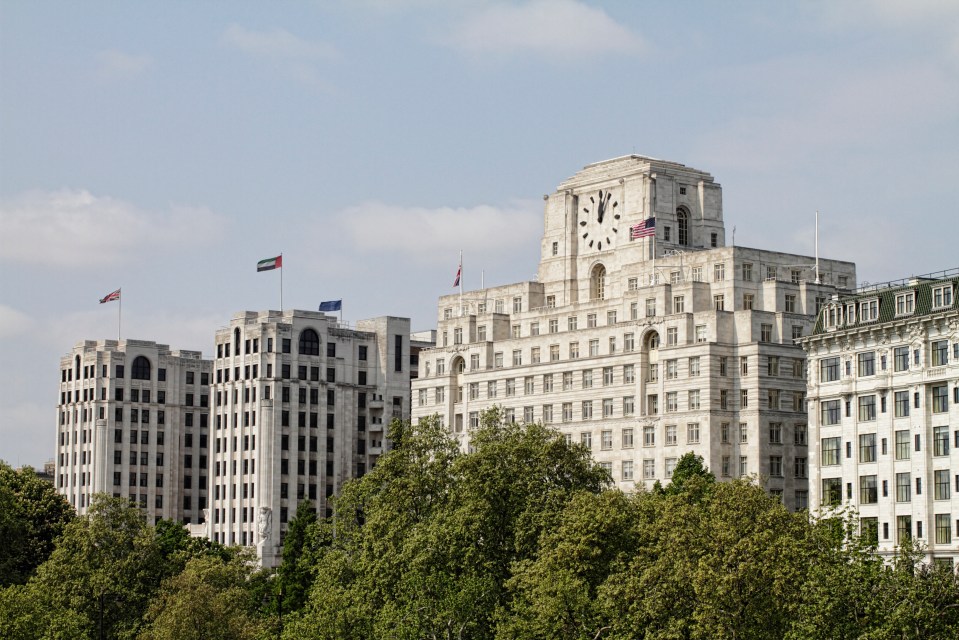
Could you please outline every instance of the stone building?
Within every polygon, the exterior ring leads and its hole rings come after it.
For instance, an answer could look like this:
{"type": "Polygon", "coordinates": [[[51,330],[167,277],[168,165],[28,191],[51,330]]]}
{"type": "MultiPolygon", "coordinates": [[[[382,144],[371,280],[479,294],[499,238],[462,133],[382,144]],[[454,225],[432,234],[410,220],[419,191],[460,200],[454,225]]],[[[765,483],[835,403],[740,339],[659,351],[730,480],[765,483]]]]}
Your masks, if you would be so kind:
{"type": "Polygon", "coordinates": [[[209,536],[220,543],[255,546],[264,567],[278,565],[287,524],[301,501],[312,500],[320,514],[328,513],[327,501],[347,480],[364,475],[389,447],[386,430],[392,418],[409,418],[410,375],[414,375],[408,318],[384,317],[361,321],[350,329],[322,312],[298,311],[251,311],[236,313],[228,326],[216,331],[212,389],[213,402],[209,536]]]}
{"type": "Polygon", "coordinates": [[[800,340],[809,357],[809,407],[811,498],[813,505],[849,505],[858,509],[862,531],[875,540],[881,553],[890,554],[896,546],[913,537],[926,546],[931,557],[950,562],[959,554],[959,298],[959,268],[947,273],[860,288],[854,294],[832,297],[823,309],[812,334],[800,340]]]}
{"type": "Polygon", "coordinates": [[[166,345],[140,340],[84,340],[61,359],[55,466],[55,486],[81,514],[86,512],[94,492],[129,498],[139,504],[150,524],[164,518],[190,524],[203,523],[203,511],[207,506],[208,425],[211,363],[195,351],[173,351],[166,345]]]}
{"type": "Polygon", "coordinates": [[[537,279],[439,298],[436,347],[420,353],[420,377],[413,382],[413,418],[437,413],[468,447],[470,428],[478,424],[480,412],[494,405],[502,406],[508,419],[546,422],[587,447],[623,489],[669,479],[678,458],[688,451],[701,455],[719,478],[756,474],[790,507],[805,508],[808,498],[804,351],[793,342],[810,331],[819,307],[835,292],[856,285],[855,267],[852,263],[726,245],[721,188],[710,174],[676,163],[633,155],[588,165],[545,198],[544,231],[537,279]]]}

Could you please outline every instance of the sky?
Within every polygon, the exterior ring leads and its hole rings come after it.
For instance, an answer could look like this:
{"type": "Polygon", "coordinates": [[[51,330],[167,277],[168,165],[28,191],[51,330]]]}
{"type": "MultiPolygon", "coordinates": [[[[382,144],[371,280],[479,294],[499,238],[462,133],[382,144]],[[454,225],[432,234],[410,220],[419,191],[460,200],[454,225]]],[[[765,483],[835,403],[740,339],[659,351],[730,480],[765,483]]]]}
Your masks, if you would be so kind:
{"type": "Polygon", "coordinates": [[[414,330],[435,328],[437,296],[449,294],[462,250],[466,289],[523,281],[536,276],[545,194],[587,164],[633,153],[674,161],[711,173],[723,187],[727,240],[735,226],[737,245],[813,255],[815,210],[820,212],[820,255],[856,262],[861,284],[959,267],[959,1],[887,0],[676,2],[363,0],[279,2],[69,2],[0,0],[0,362],[0,460],[38,466],[54,454],[59,359],[84,339],[117,338],[119,305],[97,300],[122,286],[122,338],[146,339],[211,355],[214,332],[239,311],[279,308],[279,271],[255,273],[256,261],[283,253],[283,307],[314,310],[321,301],[342,298],[344,322],[384,315],[411,317],[414,330]]]}

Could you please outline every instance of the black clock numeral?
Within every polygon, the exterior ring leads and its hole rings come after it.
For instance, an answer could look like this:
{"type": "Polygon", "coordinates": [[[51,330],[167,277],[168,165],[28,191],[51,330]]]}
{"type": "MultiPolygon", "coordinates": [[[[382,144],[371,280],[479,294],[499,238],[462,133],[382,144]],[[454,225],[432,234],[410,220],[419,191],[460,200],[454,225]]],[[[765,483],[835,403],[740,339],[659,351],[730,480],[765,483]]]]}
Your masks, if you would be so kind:
{"type": "Polygon", "coordinates": [[[582,237],[584,238],[582,239],[586,239],[588,236],[588,232],[586,233],[584,233],[582,237]]]}
{"type": "Polygon", "coordinates": [[[591,240],[588,245],[589,247],[593,247],[594,243],[595,242],[591,240]]]}
{"type": "Polygon", "coordinates": [[[587,222],[586,221],[582,221],[578,224],[580,224],[580,226],[586,226],[587,222]]]}

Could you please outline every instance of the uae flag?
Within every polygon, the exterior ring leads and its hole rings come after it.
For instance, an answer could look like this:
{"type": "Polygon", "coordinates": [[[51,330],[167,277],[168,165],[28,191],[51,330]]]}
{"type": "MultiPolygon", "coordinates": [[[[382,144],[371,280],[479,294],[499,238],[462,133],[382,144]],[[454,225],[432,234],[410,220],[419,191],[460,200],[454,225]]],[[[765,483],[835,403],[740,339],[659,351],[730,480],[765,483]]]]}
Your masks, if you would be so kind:
{"type": "Polygon", "coordinates": [[[262,260],[257,263],[257,272],[273,270],[278,268],[282,268],[282,255],[279,256],[262,260]]]}
{"type": "Polygon", "coordinates": [[[101,304],[109,302],[114,301],[120,300],[121,295],[121,291],[122,290],[118,289],[108,294],[99,300],[101,304]]]}

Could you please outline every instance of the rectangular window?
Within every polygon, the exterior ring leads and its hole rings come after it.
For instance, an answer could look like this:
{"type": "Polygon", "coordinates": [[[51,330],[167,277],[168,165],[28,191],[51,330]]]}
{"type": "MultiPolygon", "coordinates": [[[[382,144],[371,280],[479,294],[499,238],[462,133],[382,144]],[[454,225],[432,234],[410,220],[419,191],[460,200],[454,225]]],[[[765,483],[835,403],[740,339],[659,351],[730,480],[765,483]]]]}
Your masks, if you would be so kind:
{"type": "Polygon", "coordinates": [[[742,306],[743,310],[752,310],[754,307],[754,294],[748,293],[743,293],[743,301],[742,306]]]}
{"type": "Polygon", "coordinates": [[[862,463],[876,462],[876,436],[875,432],[870,434],[859,434],[859,462],[862,463]]]}
{"type": "Polygon", "coordinates": [[[807,477],[808,469],[807,458],[803,457],[796,457],[794,460],[794,476],[801,479],[807,477]]]}
{"type": "Polygon", "coordinates": [[[873,394],[869,396],[862,396],[858,399],[859,413],[859,421],[874,421],[876,418],[876,398],[873,394]]]}
{"type": "Polygon", "coordinates": [[[950,514],[935,514],[935,543],[945,545],[951,544],[950,514]]]}
{"type": "Polygon", "coordinates": [[[689,377],[698,377],[700,374],[700,356],[689,357],[688,363],[689,373],[689,377]]]}
{"type": "Polygon", "coordinates": [[[643,434],[644,438],[643,443],[644,447],[651,447],[655,446],[655,426],[643,426],[643,434]]]}
{"type": "Polygon", "coordinates": [[[796,313],[796,295],[792,294],[785,294],[784,299],[784,308],[785,312],[790,313],[796,313]]]}
{"type": "Polygon", "coordinates": [[[948,405],[949,401],[948,394],[948,385],[936,385],[931,388],[932,396],[932,413],[943,413],[948,411],[948,405]]]}
{"type": "Polygon", "coordinates": [[[665,442],[666,446],[675,446],[677,443],[677,429],[676,425],[665,425],[665,442]]]}
{"type": "Polygon", "coordinates": [[[822,503],[825,505],[838,505],[842,500],[842,478],[822,478],[822,503]]]}
{"type": "Polygon", "coordinates": [[[898,372],[909,370],[909,347],[896,347],[894,350],[894,371],[898,372]]]}
{"type": "Polygon", "coordinates": [[[725,267],[724,263],[718,263],[714,265],[714,282],[719,282],[725,280],[725,267]]]}
{"type": "Polygon", "coordinates": [[[771,324],[761,324],[761,330],[760,341],[765,342],[772,342],[772,329],[773,328],[771,324]]]}
{"type": "Polygon", "coordinates": [[[952,306],[952,285],[946,285],[933,288],[933,308],[937,309],[952,306]]]}
{"type": "Polygon", "coordinates": [[[949,470],[934,470],[934,500],[949,500],[951,496],[950,478],[949,477],[950,473],[949,470]]]}
{"type": "Polygon", "coordinates": [[[837,357],[820,359],[820,378],[821,382],[829,382],[839,380],[840,374],[840,359],[837,357]]]}
{"type": "Polygon", "coordinates": [[[700,440],[700,427],[699,423],[687,423],[687,444],[698,444],[700,440]]]}
{"type": "Polygon", "coordinates": [[[896,473],[896,502],[907,502],[911,501],[911,474],[907,472],[908,473],[896,473]]]}
{"type": "Polygon", "coordinates": [[[568,402],[562,404],[562,418],[563,422],[570,422],[572,419],[572,403],[568,402]]]}
{"type": "Polygon", "coordinates": [[[675,314],[684,313],[684,296],[675,296],[673,299],[673,313],[675,314]]]}
{"type": "Polygon", "coordinates": [[[933,428],[933,456],[945,456],[949,455],[949,428],[946,426],[942,426],[933,428]]]}
{"type": "Polygon", "coordinates": [[[908,417],[910,405],[909,398],[909,391],[897,391],[894,395],[895,405],[894,409],[895,417],[908,417]]]}
{"type": "Polygon", "coordinates": [[[910,459],[911,455],[909,431],[907,430],[900,430],[895,432],[896,446],[896,451],[895,456],[896,460],[903,460],[910,459]]]}
{"type": "Polygon", "coordinates": [[[840,437],[833,437],[831,438],[823,438],[821,441],[821,463],[823,466],[840,465],[840,437]]]}
{"type": "Polygon", "coordinates": [[[857,357],[858,361],[857,372],[858,370],[858,377],[871,376],[875,374],[875,352],[865,352],[863,353],[859,353],[857,357]]]}
{"type": "Polygon", "coordinates": [[[666,342],[667,346],[676,346],[678,343],[678,329],[675,327],[668,327],[666,334],[666,342]]]}
{"type": "Polygon", "coordinates": [[[772,477],[783,477],[782,460],[782,456],[776,456],[770,456],[769,461],[769,475],[772,477]]]}
{"type": "Polygon", "coordinates": [[[700,410],[700,390],[690,390],[688,393],[688,410],[700,410]]]}

